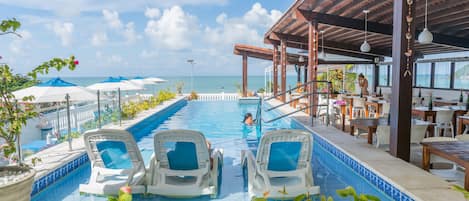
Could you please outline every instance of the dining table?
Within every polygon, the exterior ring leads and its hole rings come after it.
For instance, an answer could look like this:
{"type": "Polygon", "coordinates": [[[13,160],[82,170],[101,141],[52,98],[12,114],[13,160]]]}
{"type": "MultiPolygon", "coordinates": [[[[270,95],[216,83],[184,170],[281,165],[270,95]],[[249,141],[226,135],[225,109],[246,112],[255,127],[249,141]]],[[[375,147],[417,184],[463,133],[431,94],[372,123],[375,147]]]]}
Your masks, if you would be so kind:
{"type": "Polygon", "coordinates": [[[469,116],[458,116],[457,119],[458,119],[457,134],[463,134],[463,127],[465,126],[469,126],[469,116]]]}
{"type": "Polygon", "coordinates": [[[353,109],[353,104],[354,98],[360,98],[360,96],[344,96],[343,99],[346,103],[348,106],[348,110],[349,118],[352,119],[353,109]]]}
{"type": "Polygon", "coordinates": [[[444,142],[422,142],[423,148],[423,152],[422,157],[423,155],[422,165],[423,169],[428,171],[430,167],[430,158],[432,154],[433,154],[454,162],[461,166],[465,168],[465,174],[464,189],[469,190],[469,141],[446,141],[444,142]]]}
{"type": "Polygon", "coordinates": [[[436,113],[439,111],[446,110],[450,110],[449,108],[441,107],[434,107],[431,109],[428,107],[422,106],[418,106],[420,107],[413,107],[412,110],[412,115],[413,117],[417,117],[424,121],[430,121],[430,118],[433,123],[437,122],[436,121],[436,113]]]}
{"type": "Polygon", "coordinates": [[[434,99],[436,100],[432,100],[434,106],[438,107],[443,106],[457,106],[459,102],[458,100],[448,100],[438,99],[434,99]]]}
{"type": "Polygon", "coordinates": [[[374,108],[376,112],[375,113],[375,118],[379,118],[382,111],[383,105],[384,104],[388,102],[384,100],[373,100],[367,101],[369,100],[365,101],[365,117],[369,117],[369,109],[370,107],[374,108]]]}
{"type": "MultiPolygon", "coordinates": [[[[378,126],[389,125],[389,123],[388,118],[358,118],[350,120],[350,135],[354,136],[354,132],[356,128],[357,129],[366,130],[368,135],[367,140],[368,144],[372,144],[373,142],[373,135],[376,131],[378,126]]],[[[434,123],[426,121],[424,121],[416,119],[412,119],[412,125],[427,125],[429,129],[430,127],[434,130],[434,123]]]]}

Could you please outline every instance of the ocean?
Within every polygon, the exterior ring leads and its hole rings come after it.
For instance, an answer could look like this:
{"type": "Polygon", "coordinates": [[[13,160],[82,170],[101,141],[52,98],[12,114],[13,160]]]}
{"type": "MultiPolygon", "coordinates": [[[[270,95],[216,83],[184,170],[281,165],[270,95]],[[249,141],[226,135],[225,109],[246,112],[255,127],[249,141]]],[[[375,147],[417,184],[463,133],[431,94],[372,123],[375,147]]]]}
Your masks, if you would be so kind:
{"type": "MultiPolygon", "coordinates": [[[[242,86],[242,76],[193,76],[193,90],[199,93],[219,93],[223,92],[228,93],[237,93],[236,85],[242,86]]],[[[179,77],[158,77],[167,80],[167,82],[154,85],[146,85],[144,90],[136,93],[153,93],[162,89],[168,89],[172,91],[176,91],[176,83],[180,82],[184,82],[183,93],[191,93],[191,76],[181,76],[179,77]]],[[[63,80],[85,87],[90,85],[107,79],[107,77],[61,77],[63,80]]],[[[265,88],[264,81],[264,76],[248,76],[248,90],[252,91],[256,91],[261,88],[265,88]]],[[[296,87],[296,76],[287,76],[287,87],[296,87]]],[[[40,81],[46,81],[52,77],[42,77],[40,81]]],[[[126,78],[131,79],[131,76],[126,78]]]]}

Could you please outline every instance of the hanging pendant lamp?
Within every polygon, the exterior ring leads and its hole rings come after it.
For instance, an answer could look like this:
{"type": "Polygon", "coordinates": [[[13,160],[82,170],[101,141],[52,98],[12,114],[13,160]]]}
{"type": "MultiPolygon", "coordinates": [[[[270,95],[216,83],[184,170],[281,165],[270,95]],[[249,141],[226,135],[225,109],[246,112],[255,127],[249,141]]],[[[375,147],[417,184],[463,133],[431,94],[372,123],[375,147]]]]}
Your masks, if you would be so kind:
{"type": "Polygon", "coordinates": [[[422,32],[419,34],[418,39],[419,43],[424,44],[428,44],[432,43],[433,39],[433,37],[432,33],[428,30],[427,26],[428,16],[428,0],[426,0],[425,7],[425,26],[422,32]]]}
{"type": "Polygon", "coordinates": [[[363,12],[365,15],[365,36],[364,41],[360,47],[361,52],[369,52],[371,50],[371,46],[370,45],[367,41],[367,15],[369,11],[370,10],[364,10],[363,12]]]}
{"type": "Polygon", "coordinates": [[[320,55],[321,58],[324,59],[326,58],[326,55],[324,51],[324,32],[325,32],[323,29],[321,32],[320,30],[321,36],[321,45],[322,49],[320,55]]]}

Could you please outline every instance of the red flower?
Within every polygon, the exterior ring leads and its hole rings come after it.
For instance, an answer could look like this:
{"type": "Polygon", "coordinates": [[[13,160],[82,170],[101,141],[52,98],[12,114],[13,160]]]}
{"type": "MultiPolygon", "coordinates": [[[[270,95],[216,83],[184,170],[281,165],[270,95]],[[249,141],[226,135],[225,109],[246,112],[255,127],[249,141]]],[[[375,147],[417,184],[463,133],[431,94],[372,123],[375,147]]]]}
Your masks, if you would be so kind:
{"type": "Polygon", "coordinates": [[[124,186],[120,188],[120,192],[121,190],[122,192],[127,194],[131,194],[131,187],[129,186],[124,186]]]}
{"type": "Polygon", "coordinates": [[[75,60],[74,63],[75,65],[79,65],[79,61],[77,60],[75,60]]]}

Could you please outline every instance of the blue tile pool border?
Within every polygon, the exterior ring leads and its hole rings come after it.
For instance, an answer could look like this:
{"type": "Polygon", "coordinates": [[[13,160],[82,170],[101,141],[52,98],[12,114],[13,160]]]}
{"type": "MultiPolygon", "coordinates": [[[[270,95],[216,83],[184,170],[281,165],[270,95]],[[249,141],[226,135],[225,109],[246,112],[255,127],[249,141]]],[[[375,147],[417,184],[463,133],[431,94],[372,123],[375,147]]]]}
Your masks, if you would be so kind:
{"type": "Polygon", "coordinates": [[[326,139],[307,128],[296,120],[292,118],[291,127],[310,131],[312,134],[314,139],[317,143],[319,145],[329,152],[349,167],[355,172],[361,176],[373,185],[378,189],[383,192],[390,197],[395,200],[402,201],[415,201],[412,197],[403,192],[398,188],[394,186],[389,182],[372,171],[359,162],[354,159],[350,156],[342,151],[336,146],[326,140],[326,139]]]}
{"type": "MultiPolygon", "coordinates": [[[[35,181],[32,188],[31,197],[32,197],[49,186],[66,176],[81,166],[90,161],[85,151],[84,153],[78,156],[62,166],[36,180],[35,181]]],[[[143,132],[140,129],[147,125],[149,122],[157,126],[167,118],[187,104],[187,99],[182,99],[169,106],[151,115],[130,127],[125,129],[134,135],[134,133],[139,133],[143,132]]],[[[133,136],[137,138],[139,136],[133,136]]]]}

